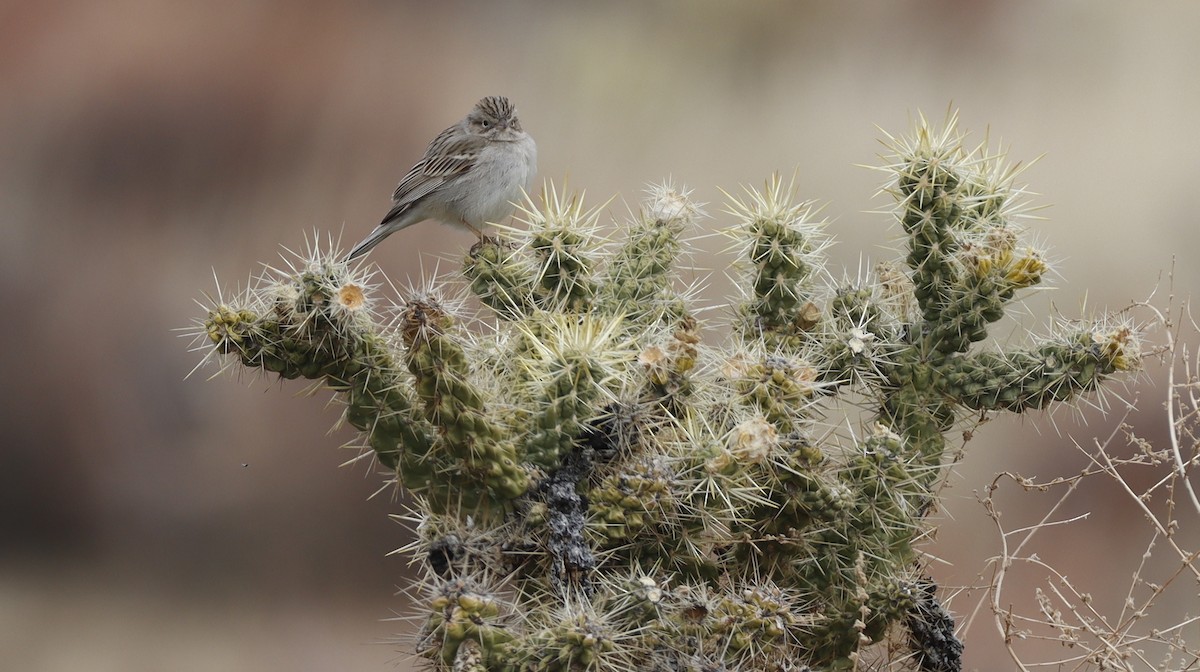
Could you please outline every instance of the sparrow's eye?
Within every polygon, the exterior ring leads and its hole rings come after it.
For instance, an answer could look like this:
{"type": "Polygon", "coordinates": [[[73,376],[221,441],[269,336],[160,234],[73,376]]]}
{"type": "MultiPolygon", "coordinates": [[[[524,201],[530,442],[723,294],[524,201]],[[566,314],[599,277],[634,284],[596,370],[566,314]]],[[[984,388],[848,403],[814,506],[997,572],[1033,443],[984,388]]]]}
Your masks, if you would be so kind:
{"type": "Polygon", "coordinates": [[[484,128],[488,128],[491,126],[491,122],[485,119],[480,121],[481,126],[484,128]]]}

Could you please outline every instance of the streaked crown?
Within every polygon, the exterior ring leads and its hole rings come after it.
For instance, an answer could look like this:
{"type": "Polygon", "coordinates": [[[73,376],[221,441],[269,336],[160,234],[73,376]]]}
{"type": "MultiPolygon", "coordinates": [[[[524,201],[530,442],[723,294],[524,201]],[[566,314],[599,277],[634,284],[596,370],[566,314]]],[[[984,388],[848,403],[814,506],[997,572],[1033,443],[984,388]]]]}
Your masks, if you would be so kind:
{"type": "Polygon", "coordinates": [[[476,111],[487,115],[497,120],[504,120],[511,119],[515,113],[515,108],[508,98],[503,96],[490,96],[482,99],[476,105],[476,111]]]}

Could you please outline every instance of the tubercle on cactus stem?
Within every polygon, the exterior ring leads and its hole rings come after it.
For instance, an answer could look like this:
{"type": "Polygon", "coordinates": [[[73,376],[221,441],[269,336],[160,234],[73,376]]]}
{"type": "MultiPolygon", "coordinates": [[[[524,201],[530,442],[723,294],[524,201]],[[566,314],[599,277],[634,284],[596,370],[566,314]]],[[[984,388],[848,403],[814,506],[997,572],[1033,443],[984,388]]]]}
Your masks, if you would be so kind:
{"type": "Polygon", "coordinates": [[[983,349],[978,344],[1021,292],[1040,283],[1050,270],[1045,253],[1020,241],[1023,194],[998,152],[966,147],[952,116],[940,131],[921,118],[912,135],[889,139],[885,170],[906,248],[904,259],[851,281],[829,282],[824,251],[832,241],[817,209],[778,177],[729,197],[727,233],[740,258],[742,295],[731,316],[732,335],[725,344],[706,344],[695,292],[681,286],[677,271],[704,213],[682,186],[656,185],[613,243],[598,235],[601,210],[550,185],[520,208],[521,227],[500,227],[466,254],[461,279],[482,306],[483,316],[472,316],[437,283],[410,293],[387,323],[369,274],[318,245],[237,296],[215,300],[196,331],[206,356],[236,366],[323,381],[346,402],[346,421],[359,430],[384,471],[413,493],[417,539],[405,550],[421,568],[418,600],[427,615],[416,649],[437,670],[777,669],[798,660],[818,669],[852,669],[859,654],[907,623],[918,658],[951,670],[961,654],[950,619],[923,570],[918,544],[929,528],[951,434],[970,414],[1048,408],[1097,390],[1108,377],[1138,368],[1140,353],[1137,330],[1119,319],[1072,325],[1035,345],[983,349]],[[873,412],[857,431],[839,415],[843,397],[873,412]]]}

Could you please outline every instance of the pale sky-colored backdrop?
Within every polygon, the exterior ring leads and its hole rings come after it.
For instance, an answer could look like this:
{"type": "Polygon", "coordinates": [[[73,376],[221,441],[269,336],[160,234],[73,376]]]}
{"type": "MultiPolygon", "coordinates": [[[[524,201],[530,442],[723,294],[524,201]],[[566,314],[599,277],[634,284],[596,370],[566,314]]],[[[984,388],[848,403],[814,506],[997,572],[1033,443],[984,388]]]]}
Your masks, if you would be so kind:
{"type": "MultiPolygon", "coordinates": [[[[589,199],[637,198],[645,183],[673,175],[709,204],[712,230],[727,225],[720,190],[795,171],[802,196],[824,202],[838,243],[830,252],[835,277],[890,253],[895,236],[876,172],[879,129],[903,133],[918,110],[939,119],[953,103],[973,137],[1006,141],[1015,160],[1045,156],[1024,175],[1047,208],[1034,236],[1053,250],[1061,278],[1029,301],[1025,323],[1043,331],[1051,303],[1067,317],[1147,296],[1177,254],[1175,290],[1185,296],[1200,287],[1199,5],[1192,2],[726,2],[714,0],[647,2],[186,2],[0,2],[0,314],[4,314],[0,367],[0,656],[12,670],[111,671],[387,670],[408,664],[391,638],[406,624],[382,621],[403,609],[404,561],[384,554],[404,543],[406,530],[386,518],[403,507],[385,496],[367,500],[379,481],[359,468],[338,469],[348,432],[327,433],[338,413],[294,384],[184,376],[198,359],[172,331],[201,314],[193,299],[214,288],[213,272],[232,287],[315,229],[356,240],[377,223],[395,183],[434,135],[485,95],[508,94],[539,144],[541,175],[587,190],[589,199]]],[[[948,493],[946,517],[931,552],[954,565],[934,567],[944,585],[972,585],[997,543],[972,494],[1002,469],[1043,476],[1074,473],[1083,460],[1054,428],[1084,438],[1109,431],[1111,419],[1084,426],[1069,413],[994,420],[980,431],[948,493]]],[[[1095,512],[1090,520],[1058,532],[1042,554],[1101,587],[1123,581],[1144,539],[1121,526],[1138,518],[1102,488],[1068,513],[1095,512]]],[[[371,256],[396,281],[415,276],[437,256],[456,257],[472,243],[471,235],[426,223],[391,238],[371,256]]],[[[1008,670],[989,622],[980,619],[967,635],[969,669],[1008,670]]],[[[1139,427],[1161,439],[1162,372],[1154,368],[1126,396],[1142,395],[1139,427]]],[[[729,290],[719,238],[701,240],[699,263],[717,271],[705,299],[719,303],[729,290]]],[[[951,602],[959,613],[973,609],[975,595],[951,602]]],[[[1121,595],[1096,598],[1115,609],[1121,595]]],[[[1000,330],[1021,337],[1011,320],[1000,330]]]]}

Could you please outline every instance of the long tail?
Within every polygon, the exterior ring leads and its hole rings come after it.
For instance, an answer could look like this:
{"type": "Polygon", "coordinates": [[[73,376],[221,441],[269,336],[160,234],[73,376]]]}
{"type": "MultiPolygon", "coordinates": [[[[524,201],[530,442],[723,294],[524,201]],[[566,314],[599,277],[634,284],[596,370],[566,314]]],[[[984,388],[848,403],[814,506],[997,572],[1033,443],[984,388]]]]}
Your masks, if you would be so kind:
{"type": "Polygon", "coordinates": [[[394,224],[381,224],[374,229],[369,236],[353,247],[346,258],[346,261],[351,261],[358,257],[364,255],[398,229],[394,224]]]}
{"type": "Polygon", "coordinates": [[[397,205],[392,208],[368,237],[356,245],[347,256],[346,261],[350,261],[365,254],[391,234],[418,221],[412,217],[411,203],[397,205]]]}

